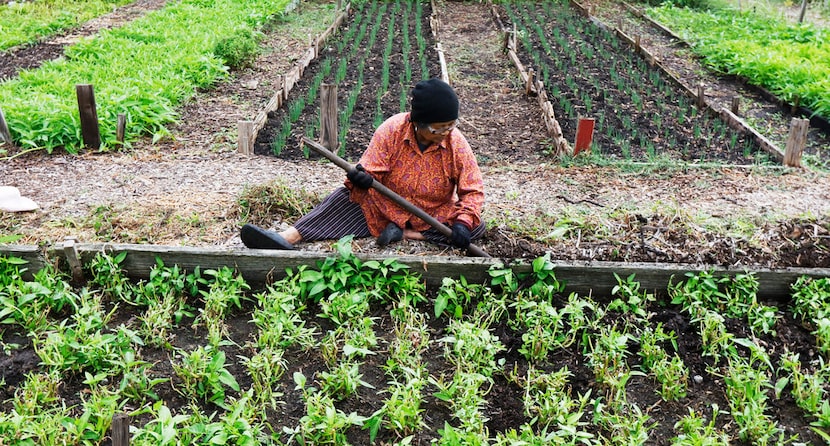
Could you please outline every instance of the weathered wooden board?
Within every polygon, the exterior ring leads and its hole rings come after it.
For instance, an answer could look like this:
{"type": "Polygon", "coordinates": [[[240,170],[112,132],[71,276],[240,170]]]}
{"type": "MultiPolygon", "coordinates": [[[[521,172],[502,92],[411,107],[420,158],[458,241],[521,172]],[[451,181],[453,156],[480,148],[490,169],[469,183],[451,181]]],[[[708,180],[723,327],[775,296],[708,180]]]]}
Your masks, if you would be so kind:
{"type": "MultiPolygon", "coordinates": [[[[77,257],[85,265],[98,253],[104,251],[114,254],[126,251],[128,255],[122,265],[130,278],[137,280],[146,280],[158,257],[168,266],[177,265],[187,271],[219,268],[225,266],[237,269],[254,288],[284,277],[287,268],[295,269],[301,265],[315,266],[333,253],[260,250],[214,247],[188,247],[149,245],[73,244],[77,257]]],[[[554,261],[556,277],[566,283],[566,291],[599,297],[607,296],[617,283],[614,273],[623,278],[633,274],[643,289],[663,295],[669,284],[681,281],[688,272],[710,271],[719,275],[732,275],[750,272],[755,273],[760,283],[758,295],[762,298],[786,300],[790,294],[790,287],[802,274],[814,278],[830,277],[830,268],[784,268],[778,269],[734,268],[706,265],[606,262],[554,261]]],[[[471,283],[486,283],[489,279],[488,270],[492,267],[502,267],[507,263],[517,273],[530,271],[530,261],[503,260],[492,258],[437,256],[399,256],[398,260],[407,265],[423,277],[429,287],[438,287],[444,277],[464,277],[471,283]]],[[[21,257],[29,262],[28,273],[34,273],[48,263],[68,266],[67,251],[62,243],[43,250],[33,246],[0,245],[0,255],[21,257]]],[[[385,256],[357,254],[363,260],[383,260],[385,256]]]]}

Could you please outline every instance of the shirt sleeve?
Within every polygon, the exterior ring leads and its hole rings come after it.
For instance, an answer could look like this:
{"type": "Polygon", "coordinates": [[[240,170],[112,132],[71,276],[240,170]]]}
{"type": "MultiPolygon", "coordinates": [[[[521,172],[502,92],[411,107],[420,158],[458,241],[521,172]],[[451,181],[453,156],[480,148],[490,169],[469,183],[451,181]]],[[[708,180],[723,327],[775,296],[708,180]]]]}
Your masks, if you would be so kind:
{"type": "Polygon", "coordinates": [[[485,197],[482,176],[474,154],[469,144],[463,136],[459,134],[456,149],[456,171],[458,200],[455,205],[450,221],[463,223],[471,229],[478,227],[481,223],[481,213],[485,197]]]}
{"type": "MultiPolygon", "coordinates": [[[[389,155],[390,146],[394,138],[395,129],[391,122],[387,120],[376,129],[367,148],[362,155],[358,163],[376,180],[385,185],[384,175],[390,171],[389,161],[391,158],[389,155]]],[[[344,184],[352,191],[356,191],[351,182],[347,179],[344,184]]]]}

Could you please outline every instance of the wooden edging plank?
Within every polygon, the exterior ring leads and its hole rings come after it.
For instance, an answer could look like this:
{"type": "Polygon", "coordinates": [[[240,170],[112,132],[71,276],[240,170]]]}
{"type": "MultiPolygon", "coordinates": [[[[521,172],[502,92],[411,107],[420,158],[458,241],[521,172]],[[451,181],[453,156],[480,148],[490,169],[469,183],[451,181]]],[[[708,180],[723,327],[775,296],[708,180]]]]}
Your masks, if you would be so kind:
{"type": "Polygon", "coordinates": [[[739,117],[726,108],[722,108],[720,112],[722,119],[731,127],[739,129],[743,129],[753,135],[756,142],[761,148],[779,162],[784,161],[784,152],[768,139],[759,133],[739,117]]]}
{"type": "MultiPolygon", "coordinates": [[[[75,244],[74,249],[83,265],[88,264],[101,251],[112,255],[128,252],[122,266],[132,280],[146,280],[159,258],[168,266],[177,265],[187,271],[230,267],[236,270],[254,287],[259,287],[285,276],[286,268],[295,269],[302,265],[315,267],[333,253],[294,251],[257,250],[215,247],[192,247],[121,244],[75,244]]],[[[608,296],[617,283],[614,273],[623,279],[633,274],[643,289],[664,295],[669,284],[682,281],[687,273],[707,271],[717,275],[734,275],[753,272],[759,281],[758,298],[788,300],[791,285],[801,276],[816,278],[830,277],[830,268],[747,268],[681,264],[576,261],[554,261],[556,278],[566,283],[566,293],[575,292],[585,295],[608,296]]],[[[516,273],[531,272],[530,260],[503,260],[491,258],[434,256],[397,256],[398,261],[409,266],[413,272],[420,274],[428,286],[439,287],[444,277],[465,277],[470,283],[487,283],[489,279],[488,270],[492,267],[502,267],[507,263],[516,273]]],[[[33,246],[16,246],[0,245],[0,255],[20,257],[28,261],[27,274],[31,275],[49,263],[66,264],[64,245],[59,244],[43,250],[33,246]]],[[[357,253],[361,260],[385,260],[388,256],[357,253]]]]}
{"type": "Polygon", "coordinates": [[[515,38],[515,32],[511,32],[504,28],[503,22],[494,6],[491,4],[490,11],[495,23],[500,27],[500,31],[506,35],[506,46],[505,50],[509,59],[512,61],[521,79],[523,84],[531,86],[527,91],[534,93],[537,97],[542,116],[543,122],[556,150],[556,155],[573,154],[572,150],[568,142],[564,137],[562,133],[561,127],[555,115],[553,107],[545,93],[546,90],[542,81],[538,79],[534,81],[530,74],[518,57],[515,38]]]}

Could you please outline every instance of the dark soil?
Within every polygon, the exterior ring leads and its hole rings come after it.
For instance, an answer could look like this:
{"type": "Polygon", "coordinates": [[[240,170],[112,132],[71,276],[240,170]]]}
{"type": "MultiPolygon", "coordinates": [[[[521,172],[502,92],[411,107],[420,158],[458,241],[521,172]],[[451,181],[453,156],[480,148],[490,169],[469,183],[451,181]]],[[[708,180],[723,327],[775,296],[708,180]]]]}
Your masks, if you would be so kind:
{"type": "MultiPolygon", "coordinates": [[[[626,387],[626,400],[648,414],[653,425],[647,445],[667,445],[676,434],[673,425],[691,409],[709,416],[713,403],[725,411],[729,406],[724,393],[722,377],[711,371],[726,364],[716,364],[702,353],[701,339],[696,324],[679,307],[658,302],[649,306],[651,327],[660,324],[677,335],[677,350],[689,371],[689,388],[687,396],[677,401],[663,401],[656,392],[652,378],[635,375],[626,387]]],[[[590,392],[594,398],[604,396],[608,389],[593,380],[593,372],[584,355],[586,337],[569,348],[553,351],[542,361],[529,361],[518,351],[522,344],[522,333],[508,328],[504,319],[491,324],[491,331],[506,348],[496,356],[505,363],[493,376],[493,384],[486,396],[487,403],[482,412],[491,438],[530,421],[523,408],[523,391],[517,380],[526,377],[529,367],[552,372],[565,368],[570,371],[569,388],[572,397],[590,392]]],[[[360,360],[362,380],[373,387],[360,387],[357,393],[337,403],[336,408],[344,412],[370,416],[382,407],[391,378],[384,370],[394,329],[389,306],[374,306],[370,312],[379,341],[375,353],[360,360]]],[[[171,366],[181,362],[181,354],[204,344],[205,327],[186,317],[176,328],[169,349],[146,346],[138,349],[138,357],[152,365],[146,373],[151,377],[170,378],[152,389],[173,412],[187,408],[190,400],[181,393],[182,383],[171,366]]],[[[269,410],[268,422],[275,431],[298,426],[306,412],[301,391],[295,387],[294,372],[302,372],[313,386],[319,386],[319,373],[329,369],[319,350],[311,351],[290,347],[285,351],[286,370],[275,391],[281,394],[278,411],[269,410]]],[[[804,366],[816,359],[815,338],[797,321],[786,315],[776,326],[777,334],[754,338],[743,320],[727,320],[728,330],[737,338],[752,338],[767,351],[774,365],[787,350],[799,354],[804,366]]],[[[21,346],[0,359],[0,378],[6,383],[0,390],[1,409],[8,413],[27,374],[45,371],[29,340],[10,325],[1,339],[5,345],[16,343],[21,346]]],[[[230,342],[221,348],[226,354],[226,368],[237,380],[242,389],[250,388],[251,380],[240,358],[254,355],[257,330],[250,311],[236,311],[225,318],[230,342]]],[[[446,336],[447,317],[433,318],[431,303],[418,308],[428,319],[430,343],[422,357],[429,374],[436,379],[451,377],[454,368],[445,355],[445,348],[440,339],[446,336]]],[[[810,429],[808,420],[786,391],[777,398],[770,398],[769,414],[789,436],[794,435],[808,444],[822,444],[819,437],[810,429]]],[[[424,388],[422,408],[426,427],[414,433],[413,444],[426,444],[440,437],[438,430],[446,423],[456,424],[450,406],[433,395],[438,389],[432,384],[424,388]]],[[[59,390],[60,396],[76,417],[84,394],[90,390],[81,372],[65,374],[59,390]]],[[[331,322],[318,316],[322,309],[312,303],[302,314],[308,328],[315,328],[317,342],[336,328],[331,322]]],[[[137,308],[121,303],[110,324],[111,329],[122,323],[137,329],[135,317],[137,308]]],[[[618,330],[638,325],[628,315],[609,311],[601,322],[606,326],[616,326],[618,330]]],[[[737,428],[728,416],[721,414],[716,426],[732,437],[731,445],[751,445],[737,439],[737,428]]],[[[625,361],[631,370],[641,369],[636,342],[630,341],[625,361]]],[[[350,444],[368,444],[366,431],[354,427],[347,432],[350,444]]],[[[380,429],[376,444],[393,444],[400,436],[388,429],[380,429]]],[[[146,401],[128,400],[122,411],[132,412],[154,399],[148,397],[146,401]]],[[[208,414],[221,409],[204,401],[195,401],[196,407],[208,414]]],[[[131,425],[142,426],[151,420],[147,414],[132,416],[131,425]]],[[[595,435],[608,435],[607,431],[594,427],[588,430],[595,435]]],[[[189,301],[197,311],[203,304],[195,298],[189,301]]],[[[564,295],[553,299],[561,306],[567,300],[564,295]]],[[[766,302],[785,310],[783,302],[766,302]]],[[[109,378],[115,387],[120,381],[120,376],[109,378]]],[[[599,297],[596,301],[603,306],[609,301],[599,297]]],[[[228,398],[239,395],[228,388],[228,398]]],[[[583,419],[590,423],[589,408],[583,419]]],[[[58,320],[65,316],[53,315],[58,320]]]]}

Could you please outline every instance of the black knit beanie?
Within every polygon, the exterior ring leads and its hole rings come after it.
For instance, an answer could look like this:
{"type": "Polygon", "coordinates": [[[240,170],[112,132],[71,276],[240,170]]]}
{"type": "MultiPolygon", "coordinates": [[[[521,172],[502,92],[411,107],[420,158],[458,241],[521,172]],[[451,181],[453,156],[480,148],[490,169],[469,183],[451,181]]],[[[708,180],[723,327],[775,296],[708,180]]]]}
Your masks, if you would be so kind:
{"type": "Polygon", "coordinates": [[[449,84],[437,78],[433,78],[428,80],[418,82],[411,92],[411,121],[418,123],[429,123],[446,122],[456,120],[459,114],[459,103],[457,95],[449,84]]]}

